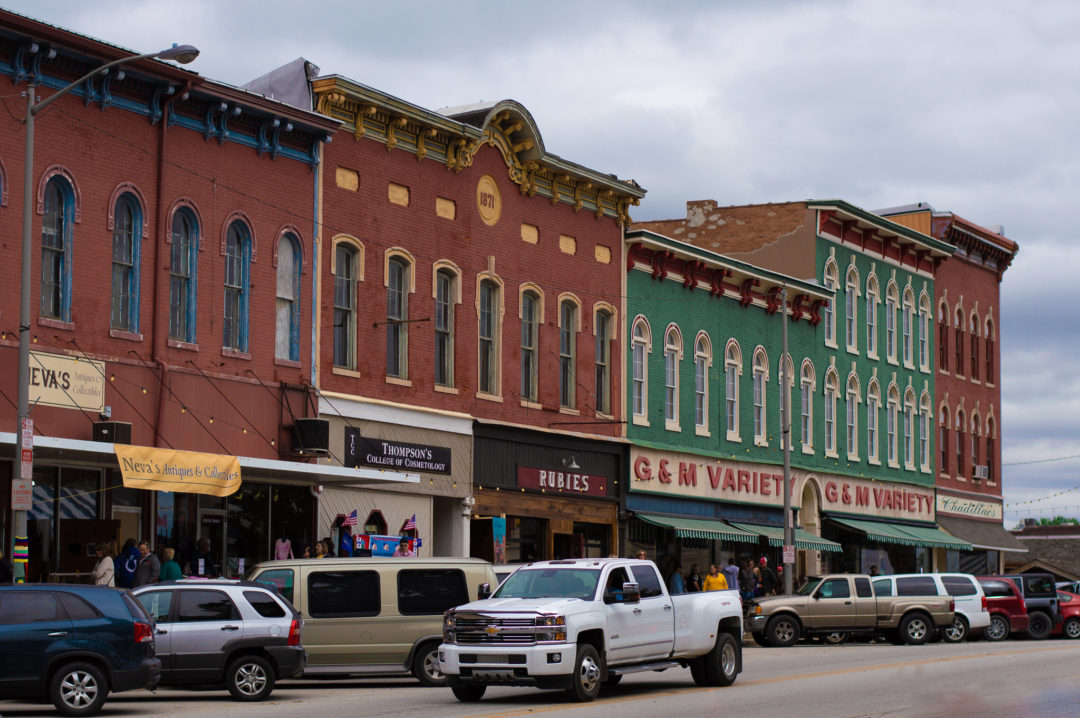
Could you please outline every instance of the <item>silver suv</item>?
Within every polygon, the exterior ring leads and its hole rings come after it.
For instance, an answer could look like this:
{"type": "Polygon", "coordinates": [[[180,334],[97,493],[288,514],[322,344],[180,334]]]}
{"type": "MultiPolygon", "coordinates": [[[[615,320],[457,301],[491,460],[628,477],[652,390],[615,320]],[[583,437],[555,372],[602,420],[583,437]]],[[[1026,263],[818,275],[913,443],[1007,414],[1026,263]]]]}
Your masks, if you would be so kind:
{"type": "Polygon", "coordinates": [[[192,579],[159,583],[136,588],[133,593],[156,623],[156,654],[162,660],[161,684],[223,684],[238,701],[258,701],[269,697],[278,678],[300,675],[305,665],[306,656],[301,643],[302,618],[288,602],[265,584],[232,580],[200,580],[192,579]]]}

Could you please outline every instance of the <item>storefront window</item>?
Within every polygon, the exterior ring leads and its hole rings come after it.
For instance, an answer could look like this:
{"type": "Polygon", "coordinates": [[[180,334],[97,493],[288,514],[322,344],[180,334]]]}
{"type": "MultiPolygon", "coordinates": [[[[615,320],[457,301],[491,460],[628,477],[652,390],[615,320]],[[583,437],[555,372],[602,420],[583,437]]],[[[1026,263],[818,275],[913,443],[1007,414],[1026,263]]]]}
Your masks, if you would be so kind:
{"type": "Polygon", "coordinates": [[[314,499],[307,486],[270,486],[270,509],[271,545],[278,540],[289,540],[295,558],[302,558],[304,546],[313,546],[315,541],[313,533],[314,515],[314,499]]]}
{"type": "Polygon", "coordinates": [[[270,489],[267,485],[244,483],[240,490],[228,497],[226,561],[225,569],[227,577],[242,575],[252,566],[260,561],[269,559],[269,509],[270,489]]]}
{"type": "Polygon", "coordinates": [[[521,517],[513,517],[507,516],[506,556],[508,563],[518,563],[543,559],[544,519],[521,517]]]}

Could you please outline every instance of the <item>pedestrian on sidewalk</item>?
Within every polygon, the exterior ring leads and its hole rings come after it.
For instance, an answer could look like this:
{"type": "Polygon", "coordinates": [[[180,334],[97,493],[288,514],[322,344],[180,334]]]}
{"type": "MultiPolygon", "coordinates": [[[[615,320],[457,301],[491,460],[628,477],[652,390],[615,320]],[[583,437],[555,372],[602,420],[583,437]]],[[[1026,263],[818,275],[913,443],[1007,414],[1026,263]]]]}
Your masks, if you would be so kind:
{"type": "Polygon", "coordinates": [[[719,570],[717,564],[711,564],[709,571],[704,580],[703,587],[703,591],[727,590],[728,586],[727,582],[723,574],[719,570]]]}
{"type": "Polygon", "coordinates": [[[136,588],[141,586],[148,585],[158,582],[161,571],[161,565],[159,560],[150,550],[149,542],[144,539],[139,543],[138,548],[140,557],[134,573],[132,586],[136,588]]]}

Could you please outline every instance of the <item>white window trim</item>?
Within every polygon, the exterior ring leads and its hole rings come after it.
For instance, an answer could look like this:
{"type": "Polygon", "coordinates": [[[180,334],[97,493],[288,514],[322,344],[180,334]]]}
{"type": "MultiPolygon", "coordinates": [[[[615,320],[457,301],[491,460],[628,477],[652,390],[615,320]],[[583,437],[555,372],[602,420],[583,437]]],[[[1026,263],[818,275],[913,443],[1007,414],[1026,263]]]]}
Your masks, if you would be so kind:
{"type": "Polygon", "coordinates": [[[846,450],[853,446],[855,451],[847,450],[846,454],[849,461],[860,461],[859,450],[859,424],[858,407],[862,402],[861,394],[858,390],[858,386],[853,392],[849,379],[847,390],[845,394],[845,410],[847,414],[847,400],[854,395],[854,399],[851,402],[854,415],[854,419],[848,416],[845,417],[845,430],[847,434],[850,426],[854,436],[846,436],[846,450]]]}
{"type": "Polygon", "coordinates": [[[711,341],[706,333],[702,330],[695,339],[695,360],[694,364],[695,380],[695,434],[699,436],[711,437],[709,417],[711,413],[710,409],[711,397],[709,374],[712,364],[712,354],[711,341]],[[697,423],[697,375],[698,361],[704,361],[703,380],[704,389],[703,398],[703,409],[702,413],[703,423],[697,423]]]}
{"type": "Polygon", "coordinates": [[[838,425],[836,413],[839,393],[838,378],[831,368],[826,374],[823,396],[824,400],[823,404],[824,440],[824,453],[827,458],[839,458],[838,447],[838,425]],[[830,447],[829,426],[829,415],[828,411],[831,407],[832,421],[832,444],[830,447]]]}
{"type": "Polygon", "coordinates": [[[867,334],[867,357],[875,360],[879,358],[878,328],[877,324],[879,317],[879,306],[881,302],[880,289],[876,277],[872,274],[867,281],[866,299],[867,303],[867,314],[865,323],[867,334]],[[870,339],[871,332],[873,336],[873,343],[870,339]],[[874,285],[871,290],[871,281],[874,285]]]}
{"type": "MultiPolygon", "coordinates": [[[[837,309],[835,293],[833,297],[829,302],[826,308],[824,339],[825,346],[832,349],[838,349],[837,336],[837,309]]],[[[835,260],[831,257],[826,262],[823,275],[823,286],[827,289],[839,290],[839,283],[837,266],[835,260]]]]}
{"type": "Polygon", "coordinates": [[[651,327],[647,319],[642,315],[638,315],[633,321],[630,339],[631,343],[630,370],[630,406],[633,424],[646,427],[650,426],[648,419],[649,395],[649,356],[652,351],[651,327]],[[633,350],[636,345],[642,345],[642,409],[640,413],[635,410],[634,403],[634,383],[633,350]],[[639,325],[643,328],[643,337],[639,340],[634,338],[634,332],[639,325]]]}
{"type": "Polygon", "coordinates": [[[665,329],[664,350],[664,411],[665,427],[666,431],[681,432],[681,364],[683,357],[683,343],[681,331],[676,325],[671,324],[665,329]],[[668,357],[669,353],[673,355],[674,361],[674,379],[672,407],[674,418],[669,420],[667,413],[668,371],[668,357]],[[668,340],[672,336],[676,337],[674,345],[668,340]]]}
{"type": "Polygon", "coordinates": [[[730,340],[725,348],[725,389],[724,402],[725,420],[727,424],[727,410],[728,394],[730,389],[728,379],[728,369],[731,368],[734,379],[733,395],[734,399],[734,428],[726,425],[726,437],[728,441],[741,443],[740,420],[741,403],[740,398],[740,380],[742,372],[742,356],[741,349],[736,341],[730,340]],[[734,348],[734,358],[727,357],[734,348]]]}
{"type": "Polygon", "coordinates": [[[858,332],[859,328],[858,306],[861,295],[857,273],[852,265],[848,271],[845,284],[845,333],[846,347],[848,352],[855,355],[859,354],[858,332]],[[848,322],[851,322],[852,331],[848,334],[847,330],[848,322]],[[848,310],[848,303],[850,299],[851,311],[848,310]]]}
{"type": "Polygon", "coordinates": [[[880,466],[880,436],[881,432],[880,421],[880,412],[881,408],[880,391],[876,391],[872,388],[868,389],[867,408],[867,445],[868,455],[867,460],[869,464],[880,466]],[[869,426],[869,417],[872,415],[874,419],[874,442],[870,443],[871,434],[869,426]]]}
{"type": "Polygon", "coordinates": [[[753,418],[754,444],[761,447],[768,447],[768,416],[767,409],[768,403],[767,399],[769,380],[769,370],[768,357],[762,346],[755,349],[752,365],[752,379],[755,384],[760,376],[761,384],[761,410],[760,435],[757,423],[757,406],[755,401],[753,406],[754,414],[753,418]],[[763,358],[759,367],[758,357],[763,358]]]}

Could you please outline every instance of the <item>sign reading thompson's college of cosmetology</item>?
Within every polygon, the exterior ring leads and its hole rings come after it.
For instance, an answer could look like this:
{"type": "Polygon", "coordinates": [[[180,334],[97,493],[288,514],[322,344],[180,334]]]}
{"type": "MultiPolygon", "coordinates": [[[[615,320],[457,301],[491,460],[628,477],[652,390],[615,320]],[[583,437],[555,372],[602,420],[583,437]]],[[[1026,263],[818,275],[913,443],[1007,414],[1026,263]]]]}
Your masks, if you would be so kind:
{"type": "Polygon", "coordinates": [[[115,450],[125,487],[142,489],[204,494],[219,497],[229,496],[241,487],[241,471],[238,457],[176,450],[115,444],[115,450]]]}
{"type": "Polygon", "coordinates": [[[442,474],[451,474],[451,448],[416,444],[362,437],[358,429],[351,427],[345,427],[345,439],[344,464],[348,467],[370,466],[387,469],[419,471],[442,474]]]}
{"type": "Polygon", "coordinates": [[[31,351],[29,361],[29,401],[32,406],[37,404],[99,412],[104,411],[105,367],[104,362],[70,356],[31,351]]]}

